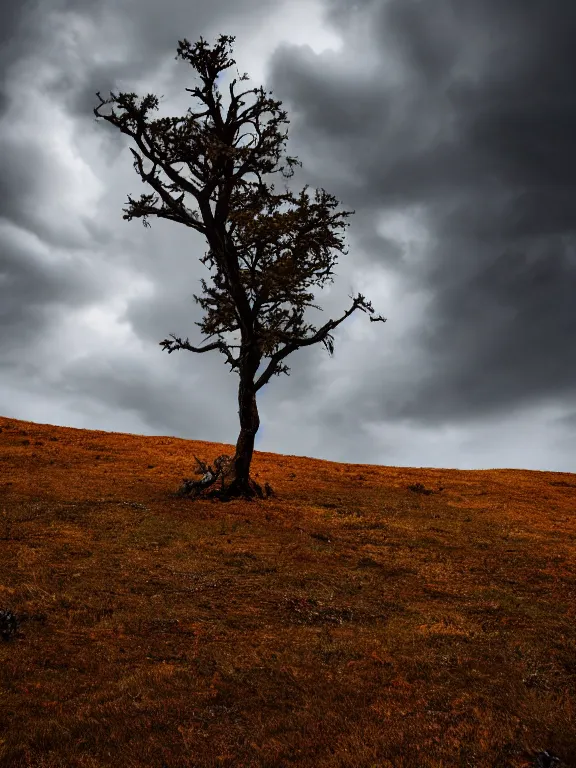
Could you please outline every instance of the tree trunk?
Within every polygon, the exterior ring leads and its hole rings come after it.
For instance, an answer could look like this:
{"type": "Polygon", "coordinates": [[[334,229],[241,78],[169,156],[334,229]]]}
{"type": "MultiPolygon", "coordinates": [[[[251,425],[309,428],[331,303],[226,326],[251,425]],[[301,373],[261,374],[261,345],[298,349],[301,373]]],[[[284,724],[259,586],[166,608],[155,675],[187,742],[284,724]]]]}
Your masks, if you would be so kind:
{"type": "Polygon", "coordinates": [[[253,380],[244,382],[241,377],[239,388],[238,399],[239,404],[240,432],[237,440],[235,455],[233,461],[233,470],[224,486],[228,496],[241,496],[247,498],[252,498],[256,495],[263,497],[262,491],[258,483],[250,478],[250,468],[253,454],[255,439],[260,423],[253,380]]]}
{"type": "Polygon", "coordinates": [[[255,375],[258,365],[253,369],[241,369],[238,395],[240,426],[234,457],[220,456],[214,461],[214,468],[208,466],[196,458],[201,471],[196,474],[203,474],[202,480],[198,481],[185,480],[177,495],[183,495],[194,491],[195,496],[211,486],[220,479],[219,488],[211,490],[206,496],[210,498],[218,498],[224,502],[232,498],[243,498],[251,501],[255,496],[264,498],[274,494],[272,488],[266,483],[264,492],[259,484],[250,477],[250,468],[253,455],[255,437],[260,425],[254,382],[255,375]]]}

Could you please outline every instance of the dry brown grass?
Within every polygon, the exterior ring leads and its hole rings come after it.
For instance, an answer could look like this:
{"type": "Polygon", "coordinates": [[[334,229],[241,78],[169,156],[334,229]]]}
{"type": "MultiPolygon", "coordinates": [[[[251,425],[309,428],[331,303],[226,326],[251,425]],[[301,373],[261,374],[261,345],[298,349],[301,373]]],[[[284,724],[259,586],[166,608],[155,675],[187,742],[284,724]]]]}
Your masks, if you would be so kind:
{"type": "Polygon", "coordinates": [[[64,428],[0,417],[0,606],[26,618],[12,640],[0,643],[0,766],[39,768],[289,766],[385,768],[534,765],[534,753],[549,749],[568,766],[576,766],[576,474],[510,470],[468,471],[351,465],[256,451],[252,474],[271,484],[278,497],[252,502],[193,501],[173,496],[183,477],[193,477],[193,453],[208,460],[234,448],[222,444],[64,428]],[[427,494],[407,488],[419,484],[441,492],[427,494]]]}

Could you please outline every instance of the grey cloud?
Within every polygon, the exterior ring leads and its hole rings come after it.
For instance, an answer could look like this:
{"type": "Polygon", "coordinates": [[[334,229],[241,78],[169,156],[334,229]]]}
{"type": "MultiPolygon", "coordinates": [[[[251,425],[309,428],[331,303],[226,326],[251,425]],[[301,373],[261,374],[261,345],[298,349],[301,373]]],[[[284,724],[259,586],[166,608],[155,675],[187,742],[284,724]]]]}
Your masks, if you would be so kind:
{"type": "MultiPolygon", "coordinates": [[[[324,312],[310,311],[306,321],[319,325],[349,308],[349,295],[366,278],[366,295],[389,322],[371,325],[364,314],[338,329],[333,359],[319,346],[303,349],[286,359],[292,375],[276,377],[261,391],[259,448],[342,460],[456,466],[556,466],[568,470],[574,446],[576,301],[575,213],[576,152],[572,138],[576,121],[573,85],[576,8],[569,2],[544,3],[533,0],[438,0],[432,5],[410,0],[325,0],[326,24],[341,34],[343,51],[316,53],[310,46],[292,44],[290,30],[268,61],[266,89],[283,102],[290,121],[287,151],[305,164],[286,185],[296,193],[307,183],[333,193],[347,210],[356,210],[346,231],[349,254],[339,256],[334,283],[315,297],[324,312]],[[521,422],[537,439],[539,450],[516,437],[521,422]],[[418,212],[420,234],[411,213],[418,212]]],[[[214,39],[222,32],[248,41],[271,8],[269,0],[199,3],[139,1],[138,8],[125,0],[51,0],[41,3],[5,3],[0,51],[0,391],[15,416],[50,397],[49,415],[76,411],[95,424],[143,425],[143,431],[230,442],[236,438],[236,380],[220,355],[165,354],[157,344],[171,332],[198,340],[200,313],[192,298],[209,272],[197,261],[206,249],[203,239],[155,220],[150,231],[121,219],[127,195],[144,191],[126,148],[130,141],[103,122],[94,127],[95,91],[135,90],[142,97],[150,88],[118,85],[150,82],[172,62],[166,89],[154,92],[181,97],[193,74],[188,64],[174,61],[178,39],[214,39]],[[12,107],[30,102],[33,93],[16,89],[21,68],[33,55],[53,69],[46,93],[85,142],[73,151],[94,153],[82,158],[106,187],[91,211],[52,206],[67,179],[62,158],[43,141],[24,146],[7,120],[23,120],[12,107]],[[108,315],[84,346],[70,318],[106,304],[108,315]],[[68,33],[69,50],[52,39],[58,25],[68,33]],[[71,352],[59,340],[61,333],[77,345],[71,352]],[[73,44],[79,28],[88,42],[73,44]]],[[[39,133],[56,130],[37,115],[39,133]]]]}

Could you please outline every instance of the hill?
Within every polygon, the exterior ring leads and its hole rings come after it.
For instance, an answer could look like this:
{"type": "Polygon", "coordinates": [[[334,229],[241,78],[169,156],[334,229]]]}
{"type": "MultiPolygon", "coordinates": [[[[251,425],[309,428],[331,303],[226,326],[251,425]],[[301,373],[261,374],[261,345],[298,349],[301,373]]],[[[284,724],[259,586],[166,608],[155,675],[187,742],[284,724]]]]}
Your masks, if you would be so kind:
{"type": "Polygon", "coordinates": [[[0,766],[68,767],[289,766],[388,768],[471,766],[576,766],[576,474],[502,469],[471,471],[348,464],[255,451],[251,472],[274,488],[275,496],[251,502],[179,499],[174,493],[182,479],[193,475],[194,454],[209,461],[234,448],[223,444],[59,427],[0,417],[0,608],[6,641],[0,644],[0,766]]]}

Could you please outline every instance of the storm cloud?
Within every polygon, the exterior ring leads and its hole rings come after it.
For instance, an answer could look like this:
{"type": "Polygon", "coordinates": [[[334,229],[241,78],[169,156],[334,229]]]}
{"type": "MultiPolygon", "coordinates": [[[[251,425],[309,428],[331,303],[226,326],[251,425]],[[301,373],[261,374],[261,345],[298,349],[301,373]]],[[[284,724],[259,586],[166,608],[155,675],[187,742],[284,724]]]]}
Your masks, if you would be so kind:
{"type": "Polygon", "coordinates": [[[345,210],[356,210],[346,231],[348,254],[339,257],[333,284],[315,294],[324,311],[308,310],[306,321],[319,325],[350,307],[350,295],[361,291],[388,323],[372,323],[359,311],[337,328],[333,358],[319,345],[302,349],[287,358],[291,376],[274,377],[259,393],[259,450],[361,463],[482,469],[496,467],[576,471],[576,144],[576,96],[571,82],[575,66],[576,7],[567,1],[434,0],[433,6],[411,0],[306,0],[193,3],[110,0],[10,3],[4,0],[0,53],[0,409],[1,415],[53,424],[234,443],[238,433],[237,378],[217,352],[199,356],[183,351],[168,356],[158,344],[171,333],[200,342],[201,309],[191,298],[209,272],[199,261],[207,248],[201,236],[169,222],[153,219],[150,230],[121,218],[128,196],[147,191],[133,168],[129,138],[93,116],[97,92],[124,91],[162,95],[161,114],[183,115],[191,103],[192,68],[175,58],[179,39],[215,41],[220,34],[235,35],[235,66],[220,78],[222,95],[238,69],[282,101],[290,120],[287,152],[304,163],[286,184],[296,193],[306,184],[334,193],[345,210]]]}

